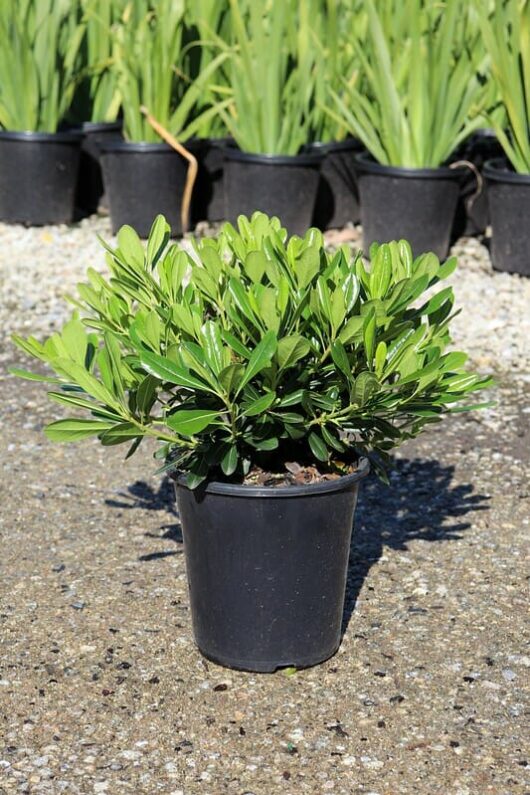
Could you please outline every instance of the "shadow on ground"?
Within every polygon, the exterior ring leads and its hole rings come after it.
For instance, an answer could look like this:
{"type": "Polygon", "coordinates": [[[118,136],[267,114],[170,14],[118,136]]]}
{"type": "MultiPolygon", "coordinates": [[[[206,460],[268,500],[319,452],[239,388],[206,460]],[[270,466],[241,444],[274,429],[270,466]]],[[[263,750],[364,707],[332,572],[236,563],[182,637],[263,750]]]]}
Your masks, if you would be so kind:
{"type": "MultiPolygon", "coordinates": [[[[362,484],[356,513],[355,526],[349,565],[343,624],[343,633],[347,628],[363,583],[371,568],[383,555],[385,548],[407,551],[409,542],[418,539],[435,543],[447,542],[461,538],[464,531],[472,525],[463,519],[468,513],[488,509],[488,496],[474,493],[472,484],[455,482],[455,467],[441,465],[437,460],[411,459],[400,459],[391,475],[391,486],[386,486],[373,475],[362,484]]],[[[145,532],[146,537],[182,543],[182,534],[175,503],[173,483],[167,476],[156,490],[143,481],[137,481],[116,499],[105,501],[110,507],[124,509],[142,509],[150,511],[166,511],[172,520],[161,526],[158,533],[145,532]]],[[[142,555],[140,561],[150,561],[177,554],[173,549],[142,555]]]]}
{"type": "Polygon", "coordinates": [[[455,482],[455,466],[442,466],[437,460],[413,459],[400,459],[391,473],[391,483],[388,487],[377,478],[372,476],[361,487],[356,513],[355,526],[350,556],[343,624],[343,633],[347,628],[364,581],[370,569],[383,555],[385,548],[407,551],[409,541],[418,540],[438,543],[461,539],[463,532],[472,525],[463,519],[468,513],[489,509],[488,496],[474,493],[472,484],[455,482]]]}

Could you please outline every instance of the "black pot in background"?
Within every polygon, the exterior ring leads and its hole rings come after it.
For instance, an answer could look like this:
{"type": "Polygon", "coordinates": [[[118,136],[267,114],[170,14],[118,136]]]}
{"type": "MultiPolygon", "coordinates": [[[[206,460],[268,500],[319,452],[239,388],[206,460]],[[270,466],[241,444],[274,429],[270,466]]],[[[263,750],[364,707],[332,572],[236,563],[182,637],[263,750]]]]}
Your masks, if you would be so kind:
{"type": "Polygon", "coordinates": [[[500,159],[487,161],[483,168],[487,187],[487,193],[492,232],[491,245],[492,265],[497,270],[530,276],[530,174],[515,173],[504,157],[500,159]]]}
{"type": "Polygon", "coordinates": [[[206,657],[228,667],[261,672],[271,672],[282,666],[307,667],[323,661],[335,653],[339,645],[353,520],[360,480],[368,473],[368,463],[362,460],[357,473],[315,485],[272,488],[213,483],[193,491],[187,488],[183,476],[176,480],[177,503],[182,526],[193,626],[197,646],[206,657]]]}
{"type": "Polygon", "coordinates": [[[223,175],[224,171],[224,148],[228,146],[234,146],[234,140],[230,137],[216,139],[201,139],[202,148],[199,155],[199,168],[197,181],[194,190],[193,213],[194,221],[222,221],[225,217],[223,175]]]}
{"type": "MultiPolygon", "coordinates": [[[[173,236],[182,234],[181,215],[182,196],[187,175],[188,163],[181,155],[165,143],[134,143],[123,141],[108,141],[101,146],[101,161],[113,232],[116,233],[123,224],[129,224],[136,230],[140,237],[147,237],[154,219],[160,213],[164,215],[171,227],[173,236]]],[[[194,147],[190,147],[190,151],[196,151],[194,147]]]]}
{"type": "Polygon", "coordinates": [[[361,215],[365,252],[373,242],[381,243],[401,239],[408,240],[415,256],[431,251],[441,258],[445,258],[448,252],[451,232],[463,174],[463,168],[452,169],[448,167],[415,169],[387,166],[377,163],[367,154],[359,154],[355,159],[361,207],[361,215]]]}
{"type": "Polygon", "coordinates": [[[78,129],[82,133],[81,152],[76,197],[76,206],[82,215],[87,215],[107,207],[106,197],[104,193],[103,179],[100,162],[101,146],[108,142],[123,140],[122,133],[122,121],[110,123],[84,122],[78,129]]]}
{"type": "MultiPolygon", "coordinates": [[[[484,234],[489,222],[488,205],[485,184],[477,195],[477,177],[469,170],[463,180],[457,208],[453,233],[454,240],[463,235],[467,236],[484,234]]],[[[493,129],[479,129],[466,141],[455,156],[456,160],[462,159],[471,162],[481,174],[485,161],[503,156],[503,151],[493,129]]]]}
{"type": "Polygon", "coordinates": [[[81,134],[72,132],[44,133],[0,131],[0,221],[33,225],[68,223],[72,221],[74,213],[74,200],[79,163],[81,134]]]}
{"type": "Polygon", "coordinates": [[[313,225],[323,230],[334,228],[342,228],[348,223],[358,223],[360,219],[360,211],[356,177],[354,155],[363,150],[363,145],[356,139],[351,138],[342,142],[314,143],[307,146],[305,151],[322,154],[324,158],[321,167],[319,184],[313,217],[313,225]]]}
{"type": "Polygon", "coordinates": [[[251,216],[254,211],[259,210],[278,217],[290,234],[303,235],[311,225],[319,179],[319,172],[323,155],[307,154],[292,156],[259,155],[242,152],[238,149],[228,147],[223,150],[225,155],[224,176],[225,202],[227,220],[235,223],[240,214],[251,216]]]}

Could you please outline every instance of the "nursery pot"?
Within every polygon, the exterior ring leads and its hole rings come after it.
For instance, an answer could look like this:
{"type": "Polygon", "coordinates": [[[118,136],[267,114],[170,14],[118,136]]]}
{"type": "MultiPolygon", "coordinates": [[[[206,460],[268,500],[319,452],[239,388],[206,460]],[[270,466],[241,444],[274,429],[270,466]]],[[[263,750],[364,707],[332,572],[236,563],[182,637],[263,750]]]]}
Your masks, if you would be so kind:
{"type": "Polygon", "coordinates": [[[222,221],[225,217],[223,174],[224,170],[224,148],[234,145],[233,139],[229,137],[216,139],[199,139],[202,146],[198,156],[199,168],[193,203],[193,215],[195,222],[202,221],[222,221]]]}
{"type": "Polygon", "coordinates": [[[432,251],[440,258],[445,258],[448,252],[451,232],[464,171],[461,167],[452,169],[448,167],[413,169],[382,165],[376,162],[367,154],[358,154],[355,159],[361,207],[361,220],[363,228],[364,248],[367,252],[373,242],[381,243],[401,239],[408,240],[415,256],[432,251]]]}
{"type": "Polygon", "coordinates": [[[491,247],[492,264],[495,270],[517,273],[526,276],[530,276],[530,228],[528,222],[530,215],[530,174],[522,174],[514,172],[504,158],[487,161],[484,167],[492,232],[491,247]]]}
{"type": "Polygon", "coordinates": [[[187,173],[188,161],[166,143],[135,143],[123,141],[107,141],[101,147],[102,155],[101,159],[105,188],[108,199],[113,233],[117,232],[122,225],[127,224],[132,226],[143,239],[147,237],[155,217],[163,213],[171,227],[173,235],[182,234],[181,215],[181,204],[187,173]]]}
{"type": "Polygon", "coordinates": [[[358,140],[351,138],[342,142],[314,143],[308,146],[306,151],[321,154],[324,158],[321,166],[319,182],[312,223],[322,230],[344,227],[348,223],[358,223],[360,219],[360,211],[354,157],[364,148],[358,140]]]}
{"type": "Polygon", "coordinates": [[[212,482],[204,488],[189,490],[183,475],[176,479],[177,502],[182,526],[194,635],[199,649],[208,658],[227,667],[260,672],[271,672],[282,666],[306,667],[319,663],[333,655],[339,647],[351,535],[359,483],[369,470],[368,462],[363,459],[354,474],[318,484],[275,488],[247,486],[212,482]]]}
{"type": "Polygon", "coordinates": [[[45,133],[0,131],[0,221],[37,225],[68,223],[73,219],[75,193],[79,162],[81,134],[73,132],[45,133]]]}
{"type": "Polygon", "coordinates": [[[80,161],[76,195],[76,206],[84,216],[107,207],[107,200],[104,191],[103,179],[100,160],[102,145],[109,142],[122,140],[122,123],[120,121],[109,123],[85,122],[78,128],[82,135],[80,161]]]}
{"type": "Polygon", "coordinates": [[[251,216],[254,211],[259,210],[271,215],[276,215],[290,234],[303,235],[311,225],[318,186],[320,165],[323,159],[322,155],[313,153],[291,156],[261,155],[247,153],[227,146],[224,150],[225,158],[224,173],[225,205],[227,218],[234,224],[240,214],[251,216]]]}
{"type": "MultiPolygon", "coordinates": [[[[490,222],[487,198],[485,185],[477,186],[477,178],[470,170],[462,180],[461,191],[457,207],[453,237],[476,235],[484,234],[486,229],[490,222]]],[[[458,159],[466,160],[473,164],[478,171],[482,175],[484,163],[488,160],[501,157],[504,153],[493,129],[479,129],[468,139],[458,153],[458,159]]]]}

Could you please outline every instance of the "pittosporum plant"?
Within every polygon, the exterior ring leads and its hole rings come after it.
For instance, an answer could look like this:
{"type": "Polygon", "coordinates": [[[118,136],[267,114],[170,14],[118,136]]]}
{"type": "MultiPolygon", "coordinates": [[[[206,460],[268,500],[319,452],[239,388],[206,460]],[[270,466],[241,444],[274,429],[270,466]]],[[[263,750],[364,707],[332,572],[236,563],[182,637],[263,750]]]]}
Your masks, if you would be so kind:
{"type": "Polygon", "coordinates": [[[52,379],[18,370],[15,374],[53,382],[50,398],[71,408],[82,408],[89,417],[64,419],[49,424],[45,431],[51,440],[70,441],[96,435],[105,446],[129,442],[131,455],[146,435],[162,442],[158,455],[170,466],[187,473],[191,488],[208,478],[242,481],[253,467],[280,472],[286,462],[315,463],[323,470],[345,471],[361,455],[368,455],[381,474],[391,449],[449,412],[479,407],[459,404],[467,395],[490,384],[490,379],[465,371],[466,353],[446,351],[454,305],[451,286],[421,297],[455,269],[454,257],[442,265],[432,253],[414,259],[405,240],[372,247],[367,268],[360,253],[354,256],[345,247],[332,254],[325,250],[321,233],[314,229],[290,240],[278,220],[256,212],[250,220],[240,216],[238,230],[226,223],[217,238],[194,241],[191,253],[169,241],[169,228],[163,216],[156,219],[145,249],[133,229],[126,226],[119,231],[116,249],[106,245],[109,279],[90,269],[87,283],[79,285],[78,313],[42,345],[34,337],[14,340],[24,351],[51,366],[56,375],[52,379]]]}

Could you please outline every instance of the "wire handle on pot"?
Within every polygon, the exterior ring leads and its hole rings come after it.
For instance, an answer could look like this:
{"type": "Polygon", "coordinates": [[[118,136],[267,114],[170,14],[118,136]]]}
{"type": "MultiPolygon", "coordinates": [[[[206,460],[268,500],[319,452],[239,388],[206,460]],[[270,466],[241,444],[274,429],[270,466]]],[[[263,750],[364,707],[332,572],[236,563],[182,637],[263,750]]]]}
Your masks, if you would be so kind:
{"type": "Polygon", "coordinates": [[[468,168],[473,174],[475,178],[477,187],[474,193],[465,199],[466,208],[468,212],[471,210],[475,202],[482,193],[484,182],[483,176],[475,164],[467,160],[460,160],[454,162],[449,165],[449,168],[454,169],[460,167],[468,168]]]}
{"type": "Polygon", "coordinates": [[[151,115],[145,106],[141,106],[140,110],[146,118],[148,122],[161,138],[186,159],[189,163],[184,190],[182,195],[181,218],[182,229],[183,233],[187,232],[189,227],[190,207],[194,185],[196,180],[198,169],[198,162],[194,155],[190,152],[165,128],[151,115]]]}

